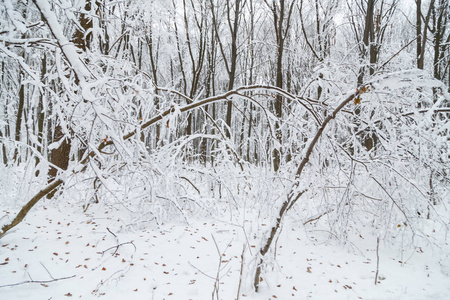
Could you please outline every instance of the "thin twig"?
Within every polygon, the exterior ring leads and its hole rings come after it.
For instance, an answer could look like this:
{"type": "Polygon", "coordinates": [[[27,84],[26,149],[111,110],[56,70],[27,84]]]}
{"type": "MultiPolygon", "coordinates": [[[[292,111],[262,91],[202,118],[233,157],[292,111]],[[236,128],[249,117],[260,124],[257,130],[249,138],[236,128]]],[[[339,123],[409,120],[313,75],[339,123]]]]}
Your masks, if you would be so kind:
{"type": "Polygon", "coordinates": [[[7,287],[11,287],[26,284],[33,283],[37,283],[42,284],[54,282],[67,279],[73,278],[77,275],[71,275],[73,276],[58,278],[50,280],[42,280],[38,281],[30,280],[17,283],[4,285],[0,285],[0,288],[7,287]]]}
{"type": "Polygon", "coordinates": [[[55,279],[49,271],[41,261],[40,263],[42,266],[47,272],[52,279],[53,281],[55,279]]]}
{"type": "Polygon", "coordinates": [[[189,261],[188,260],[189,265],[190,265],[202,274],[211,279],[215,280],[216,278],[213,277],[207,274],[199,269],[195,266],[189,261]]]}
{"type": "Polygon", "coordinates": [[[246,248],[245,242],[244,244],[243,242],[243,249],[241,255],[241,261],[240,272],[238,288],[236,299],[237,300],[239,300],[240,296],[240,292],[242,281],[243,272],[244,264],[244,256],[246,248]]]}
{"type": "Polygon", "coordinates": [[[180,177],[180,179],[184,179],[185,180],[189,183],[190,183],[193,188],[199,193],[197,194],[201,194],[198,188],[187,178],[183,176],[184,177],[180,177]]]}
{"type": "Polygon", "coordinates": [[[375,285],[377,285],[378,278],[379,268],[379,241],[380,239],[378,235],[377,240],[377,248],[376,252],[377,258],[377,266],[375,278],[375,285]]]}
{"type": "Polygon", "coordinates": [[[128,244],[132,244],[134,247],[136,252],[137,249],[133,242],[129,241],[130,242],[126,242],[116,245],[117,246],[113,246],[101,252],[103,256],[104,254],[104,253],[112,249],[116,248],[112,255],[114,256],[118,250],[120,246],[122,246],[128,244]]]}
{"type": "Polygon", "coordinates": [[[330,210],[318,215],[318,216],[313,217],[304,222],[303,225],[305,225],[314,221],[318,220],[322,217],[327,214],[329,214],[329,213],[334,211],[334,209],[332,209],[330,210]]]}

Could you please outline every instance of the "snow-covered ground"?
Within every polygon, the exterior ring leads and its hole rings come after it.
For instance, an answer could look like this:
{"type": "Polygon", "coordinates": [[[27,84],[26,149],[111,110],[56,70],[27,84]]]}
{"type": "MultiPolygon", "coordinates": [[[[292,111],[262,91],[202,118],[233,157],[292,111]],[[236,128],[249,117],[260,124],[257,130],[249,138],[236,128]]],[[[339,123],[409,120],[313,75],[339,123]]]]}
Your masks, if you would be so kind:
{"type": "MultiPolygon", "coordinates": [[[[360,228],[350,232],[347,243],[340,241],[317,223],[303,224],[289,217],[285,221],[282,232],[276,243],[276,254],[273,250],[262,273],[259,293],[252,290],[255,259],[261,239],[251,232],[253,228],[263,228],[267,225],[248,212],[246,220],[234,222],[225,220],[191,220],[187,223],[150,225],[138,229],[126,228],[119,212],[102,205],[91,206],[85,214],[77,202],[45,200],[38,204],[21,224],[0,240],[0,299],[97,299],[217,299],[288,299],[450,299],[450,250],[441,234],[442,226],[429,224],[428,239],[416,242],[415,247],[404,245],[403,252],[394,238],[379,242],[379,284],[373,284],[377,267],[377,238],[360,228]]],[[[9,210],[2,208],[1,215],[8,214],[9,210]]],[[[401,239],[401,233],[395,238],[401,239]]]]}

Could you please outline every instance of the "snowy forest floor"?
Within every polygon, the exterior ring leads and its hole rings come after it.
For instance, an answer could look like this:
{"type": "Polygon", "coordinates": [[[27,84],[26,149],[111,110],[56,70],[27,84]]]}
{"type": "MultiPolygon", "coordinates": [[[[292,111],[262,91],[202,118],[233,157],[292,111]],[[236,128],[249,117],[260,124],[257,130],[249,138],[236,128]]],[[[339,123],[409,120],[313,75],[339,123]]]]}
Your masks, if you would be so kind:
{"type": "MultiPolygon", "coordinates": [[[[259,293],[251,290],[258,240],[243,229],[252,227],[224,220],[190,220],[188,224],[164,224],[139,230],[126,229],[120,217],[120,213],[102,205],[91,206],[85,214],[77,202],[45,200],[37,205],[23,223],[0,240],[0,299],[65,299],[69,298],[142,299],[212,299],[215,285],[219,289],[215,294],[220,299],[236,299],[240,282],[240,299],[450,299],[450,273],[449,248],[427,246],[427,241],[412,249],[401,251],[397,244],[381,242],[379,248],[379,283],[375,286],[374,281],[377,264],[376,237],[370,234],[364,235],[364,228],[348,234],[348,243],[340,242],[318,223],[305,225],[290,218],[286,219],[282,232],[276,244],[276,252],[269,257],[267,267],[263,270],[259,293]]],[[[431,223],[427,233],[430,240],[442,239],[439,228],[434,228],[431,223]]],[[[13,213],[3,207],[1,215],[13,213]]],[[[251,223],[252,218],[249,214],[245,223],[251,223]]]]}

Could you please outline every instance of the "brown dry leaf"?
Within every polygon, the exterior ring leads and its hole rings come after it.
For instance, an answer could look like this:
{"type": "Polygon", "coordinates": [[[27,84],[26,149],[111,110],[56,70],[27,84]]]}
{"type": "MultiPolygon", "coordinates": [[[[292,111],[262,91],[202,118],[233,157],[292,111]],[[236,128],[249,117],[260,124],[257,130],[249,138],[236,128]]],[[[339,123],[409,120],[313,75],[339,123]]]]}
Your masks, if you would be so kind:
{"type": "Polygon", "coordinates": [[[307,271],[308,273],[312,273],[311,268],[312,267],[307,267],[307,271]]]}
{"type": "Polygon", "coordinates": [[[72,294],[70,292],[66,294],[63,296],[72,297],[72,294]]]}
{"type": "Polygon", "coordinates": [[[45,287],[49,287],[48,286],[47,284],[41,284],[41,286],[45,287]]]}
{"type": "Polygon", "coordinates": [[[6,262],[9,261],[9,257],[8,256],[5,260],[6,262]]]}
{"type": "Polygon", "coordinates": [[[107,268],[103,267],[102,270],[105,271],[106,269],[107,268]]]}

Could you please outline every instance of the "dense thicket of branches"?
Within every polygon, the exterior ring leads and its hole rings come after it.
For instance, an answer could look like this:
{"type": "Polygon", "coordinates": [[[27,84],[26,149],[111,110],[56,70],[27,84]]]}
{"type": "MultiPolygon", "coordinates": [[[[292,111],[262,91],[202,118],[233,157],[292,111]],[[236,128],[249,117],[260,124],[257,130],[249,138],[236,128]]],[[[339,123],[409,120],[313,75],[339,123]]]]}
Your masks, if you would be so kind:
{"type": "Polygon", "coordinates": [[[20,222],[35,203],[45,196],[54,197],[55,188],[71,182],[72,189],[80,185],[91,185],[82,196],[86,210],[92,202],[111,201],[123,206],[139,220],[156,221],[166,218],[186,219],[192,215],[217,213],[215,200],[224,198],[236,208],[240,207],[239,199],[253,199],[264,212],[268,206],[277,210],[272,229],[262,239],[255,289],[263,262],[285,214],[295,205],[307,215],[327,215],[331,230],[340,234],[357,212],[368,213],[375,227],[387,229],[398,220],[409,223],[414,235],[414,224],[422,217],[442,219],[434,207],[443,204],[449,185],[449,162],[450,8],[448,0],[415,1],[415,7],[405,0],[367,0],[349,1],[327,0],[171,0],[108,1],[104,0],[4,0],[0,5],[0,151],[3,170],[31,162],[35,165],[37,180],[50,181],[0,233],[0,237],[20,222]],[[388,220],[383,217],[387,211],[396,213],[388,220]]]}

